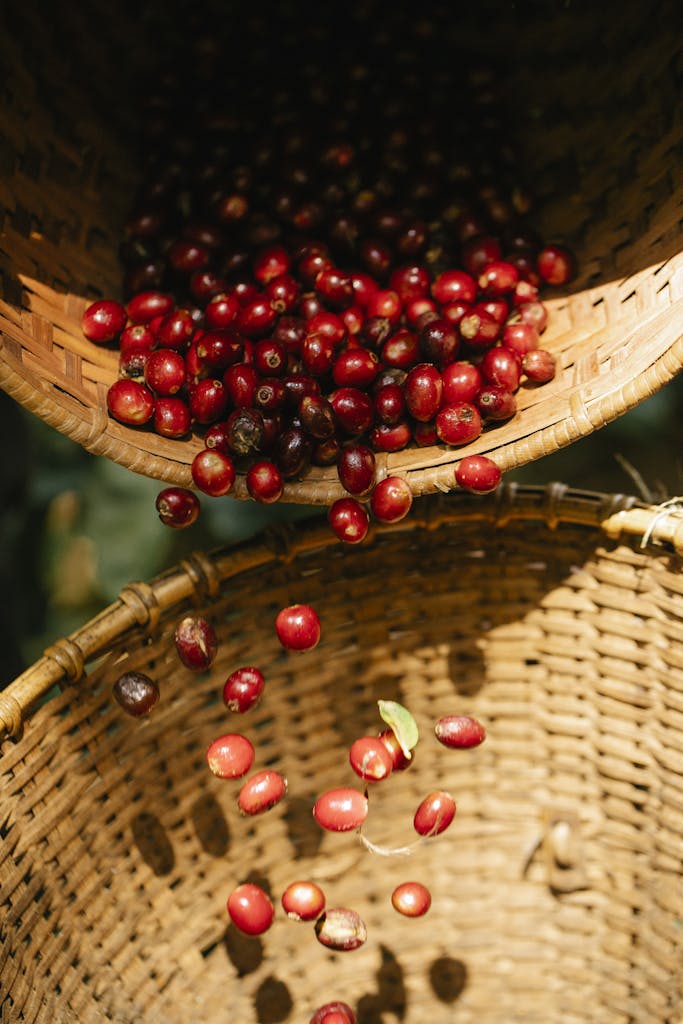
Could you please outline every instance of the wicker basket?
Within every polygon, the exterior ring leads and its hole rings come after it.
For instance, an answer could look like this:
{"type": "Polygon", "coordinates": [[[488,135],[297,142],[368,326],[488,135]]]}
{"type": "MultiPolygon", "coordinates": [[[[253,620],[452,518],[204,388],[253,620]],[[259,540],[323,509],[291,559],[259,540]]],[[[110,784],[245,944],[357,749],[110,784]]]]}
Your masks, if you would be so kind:
{"type": "MultiPolygon", "coordinates": [[[[453,467],[464,453],[489,453],[504,471],[523,465],[591,433],[655,392],[679,371],[683,360],[683,246],[681,242],[681,122],[675,96],[680,95],[680,50],[675,31],[676,5],[664,4],[655,18],[645,4],[611,2],[598,5],[479,5],[458,21],[458,42],[467,53],[506,59],[510,106],[518,114],[514,135],[539,200],[543,236],[568,241],[577,251],[581,270],[570,292],[552,296],[547,346],[558,356],[559,372],[553,384],[521,393],[518,415],[463,449],[421,448],[380,457],[377,474],[396,472],[409,478],[415,494],[454,487],[453,467]]],[[[153,5],[56,5],[54,11],[30,2],[3,13],[9,22],[1,34],[6,132],[0,146],[3,170],[0,248],[0,385],[30,410],[86,448],[148,476],[185,485],[190,482],[189,465],[202,443],[169,441],[151,432],[124,427],[106,417],[105,394],[118,369],[114,353],[88,343],[82,336],[79,317],[90,298],[119,293],[118,242],[136,178],[131,135],[139,105],[135,76],[149,61],[153,39],[160,49],[181,45],[186,37],[153,5]]],[[[286,487],[286,501],[328,504],[342,493],[334,469],[316,469],[286,487]]],[[[239,477],[233,494],[245,498],[244,478],[239,477]]]]}
{"type": "Polygon", "coordinates": [[[422,1024],[426,1020],[486,1024],[679,1024],[683,1018],[683,519],[680,512],[643,506],[630,497],[574,492],[555,484],[547,489],[505,487],[484,500],[458,495],[425,498],[416,515],[394,528],[377,529],[362,551],[333,542],[323,522],[265,535],[235,548],[196,556],[148,584],[130,584],[115,604],[46,654],[0,696],[2,729],[15,735],[1,753],[2,1022],[255,1022],[306,1021],[317,1004],[338,997],[355,1005],[359,1024],[422,1024]],[[347,763],[348,742],[380,727],[375,700],[397,698],[412,710],[422,731],[413,766],[373,788],[366,832],[374,842],[396,846],[410,837],[413,808],[427,791],[447,787],[457,798],[458,815],[448,832],[424,842],[410,858],[377,856],[362,848],[354,834],[323,834],[310,816],[313,799],[328,786],[359,784],[347,763]],[[267,934],[250,940],[229,927],[224,901],[235,884],[251,878],[268,887],[276,903],[286,884],[304,876],[320,882],[331,905],[353,905],[367,921],[368,941],[356,952],[330,953],[316,941],[312,926],[288,921],[281,909],[267,934]],[[237,783],[219,781],[205,768],[204,749],[217,734],[238,728],[254,739],[258,767],[273,765],[289,777],[288,798],[260,818],[243,819],[236,810],[237,783]],[[212,673],[196,676],[181,668],[171,640],[174,623],[190,607],[208,613],[220,633],[219,657],[212,673]],[[276,609],[298,599],[312,602],[323,620],[323,639],[315,650],[294,656],[283,651],[273,636],[276,609]],[[148,720],[126,717],[111,698],[111,683],[125,668],[147,671],[159,681],[163,698],[148,720]],[[219,699],[223,680],[237,665],[257,660],[268,681],[262,702],[246,716],[230,716],[219,699]],[[488,727],[487,741],[474,751],[448,751],[434,740],[432,723],[451,712],[475,714],[488,727]],[[390,905],[392,888],[409,877],[429,882],[433,906],[422,920],[400,918],[390,905]]]}

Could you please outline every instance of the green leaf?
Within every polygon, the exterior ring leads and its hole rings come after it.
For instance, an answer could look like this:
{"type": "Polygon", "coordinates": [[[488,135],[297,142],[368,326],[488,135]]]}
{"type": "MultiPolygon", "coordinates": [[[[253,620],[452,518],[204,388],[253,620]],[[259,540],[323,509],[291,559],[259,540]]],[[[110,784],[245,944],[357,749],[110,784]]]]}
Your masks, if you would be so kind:
{"type": "Polygon", "coordinates": [[[417,724],[412,714],[402,705],[395,701],[377,700],[380,716],[385,723],[392,729],[406,758],[411,759],[411,751],[417,744],[419,737],[417,724]]]}

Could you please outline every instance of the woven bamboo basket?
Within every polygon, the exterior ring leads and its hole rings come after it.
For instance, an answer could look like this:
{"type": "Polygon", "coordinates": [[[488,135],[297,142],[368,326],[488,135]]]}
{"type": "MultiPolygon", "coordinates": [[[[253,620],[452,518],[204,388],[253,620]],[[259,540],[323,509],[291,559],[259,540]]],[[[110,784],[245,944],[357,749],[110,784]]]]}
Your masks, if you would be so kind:
{"type": "Polygon", "coordinates": [[[681,1024],[683,1014],[683,517],[675,508],[652,508],[625,496],[506,485],[484,500],[460,494],[425,498],[412,516],[394,528],[376,528],[361,552],[333,541],[322,518],[209,554],[199,554],[149,583],[131,583],[100,616],[57,644],[0,695],[2,807],[1,1021],[22,1022],[304,1022],[321,1002],[343,998],[357,1010],[359,1024],[422,1024],[425,1020],[488,1024],[681,1024]],[[434,787],[452,791],[459,809],[449,830],[420,844],[410,857],[371,854],[353,834],[322,833],[310,814],[315,797],[331,786],[360,784],[346,760],[349,742],[381,727],[375,701],[395,698],[412,710],[421,731],[412,766],[372,788],[365,832],[373,842],[394,847],[411,840],[413,808],[434,787]],[[368,940],[358,951],[334,954],[317,943],[312,925],[289,921],[280,908],[265,935],[248,939],[229,924],[224,902],[235,885],[248,879],[266,886],[277,906],[285,885],[298,878],[317,880],[329,904],[355,907],[367,923],[368,940]],[[213,737],[242,729],[256,745],[256,766],[283,770],[290,785],[285,800],[258,818],[241,818],[235,803],[239,783],[218,780],[207,770],[203,753],[213,737]],[[211,673],[194,675],[181,667],[172,642],[173,624],[190,608],[208,615],[219,633],[219,655],[211,673]],[[273,637],[276,610],[292,601],[309,601],[320,613],[324,633],[317,649],[299,654],[285,653],[273,637]],[[112,699],[111,683],[128,669],[148,672],[160,682],[161,700],[147,720],[130,719],[112,699]],[[229,715],[220,699],[224,679],[236,666],[256,661],[268,680],[261,703],[244,716],[229,715]],[[448,713],[472,713],[487,726],[487,741],[472,751],[447,751],[433,737],[433,722],[448,713]],[[403,919],[390,906],[392,888],[405,879],[421,879],[432,889],[432,908],[422,919],[403,919]]]}
{"type": "MultiPolygon", "coordinates": [[[[404,474],[416,494],[454,487],[453,468],[463,454],[487,453],[506,471],[536,459],[594,431],[654,393],[679,372],[683,358],[683,258],[681,204],[680,48],[674,31],[676,7],[666,3],[656,16],[642,3],[594,5],[479,5],[458,20],[458,42],[466,53],[506,59],[506,99],[510,101],[512,134],[538,201],[537,223],[546,239],[567,241],[577,252],[580,270],[572,286],[549,297],[550,325],[543,342],[559,358],[557,379],[542,388],[522,390],[517,416],[465,448],[429,447],[380,456],[377,475],[404,474]]],[[[0,259],[0,385],[35,414],[88,449],[148,476],[188,486],[191,464],[202,440],[170,441],[144,429],[127,428],[106,417],[105,395],[118,370],[115,353],[86,342],[79,321],[88,300],[121,294],[117,255],[124,220],[137,179],[132,136],[139,104],[135,75],[153,59],[153,47],[182,51],[186,35],[153,5],[58,5],[51,11],[31,3],[3,13],[8,22],[0,36],[6,101],[3,116],[0,259]]],[[[286,486],[285,501],[328,504],[343,493],[333,469],[314,469],[286,486]]],[[[237,479],[234,496],[246,497],[243,477],[237,479]]]]}

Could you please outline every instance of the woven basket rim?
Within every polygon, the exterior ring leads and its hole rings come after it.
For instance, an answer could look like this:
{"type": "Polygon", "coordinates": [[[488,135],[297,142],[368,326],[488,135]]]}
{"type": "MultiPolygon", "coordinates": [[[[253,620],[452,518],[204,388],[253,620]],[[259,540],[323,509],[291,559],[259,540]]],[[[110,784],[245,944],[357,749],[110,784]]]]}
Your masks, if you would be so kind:
{"type": "MultiPolygon", "coordinates": [[[[0,742],[9,737],[18,739],[33,708],[56,685],[77,683],[85,674],[86,665],[106,652],[114,640],[119,642],[128,635],[153,632],[161,616],[193,599],[217,596],[223,583],[247,571],[265,568],[269,563],[290,562],[298,556],[339,544],[323,517],[318,514],[296,524],[275,524],[248,539],[206,552],[199,551],[147,582],[131,582],[125,586],[116,600],[66,638],[55,640],[38,660],[0,692],[0,742]]],[[[418,529],[430,531],[447,524],[459,522],[489,523],[496,530],[513,521],[541,521],[552,530],[563,524],[590,527],[613,541],[639,543],[641,548],[683,554],[683,503],[673,501],[650,506],[634,496],[573,489],[560,482],[542,486],[503,484],[492,494],[484,497],[460,493],[423,499],[402,522],[391,525],[373,524],[364,545],[387,533],[403,534],[418,529]]]]}
{"type": "MultiPolygon", "coordinates": [[[[519,411],[508,421],[485,430],[476,441],[461,447],[444,446],[412,447],[393,453],[376,452],[376,480],[395,474],[406,478],[414,495],[455,490],[455,471],[462,458],[476,453],[493,459],[503,473],[519,468],[593,433],[655,394],[683,369],[683,253],[634,276],[585,291],[549,299],[550,326],[541,343],[557,358],[558,372],[552,383],[537,387],[522,387],[517,394],[519,411]],[[656,288],[660,289],[659,300],[643,310],[644,298],[656,288]]],[[[69,314],[61,325],[46,322],[36,338],[27,327],[27,314],[0,301],[0,386],[30,412],[95,455],[105,457],[137,473],[167,484],[193,488],[191,462],[204,445],[197,435],[186,441],[167,440],[145,428],[126,427],[107,416],[106,391],[117,376],[116,352],[80,338],[79,322],[87,300],[67,295],[69,314]]],[[[336,467],[311,467],[300,479],[286,481],[282,500],[291,503],[328,506],[346,494],[338,478],[336,467]]],[[[230,496],[249,500],[245,475],[239,471],[230,496]]]]}

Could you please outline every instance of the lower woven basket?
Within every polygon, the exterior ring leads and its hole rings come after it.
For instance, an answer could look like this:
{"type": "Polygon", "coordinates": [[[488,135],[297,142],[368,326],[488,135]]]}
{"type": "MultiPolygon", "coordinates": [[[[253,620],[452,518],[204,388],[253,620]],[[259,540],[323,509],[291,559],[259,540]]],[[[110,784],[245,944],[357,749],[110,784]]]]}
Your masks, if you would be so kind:
{"type": "Polygon", "coordinates": [[[676,510],[645,507],[634,499],[572,491],[557,485],[547,489],[504,487],[484,500],[458,494],[423,500],[413,516],[394,528],[377,529],[360,549],[339,545],[322,522],[259,537],[236,548],[194,557],[154,581],[125,588],[119,601],[44,656],[0,696],[5,742],[0,763],[2,781],[0,870],[2,1022],[306,1022],[317,1005],[336,998],[352,1003],[360,1024],[421,1024],[441,1021],[542,1024],[679,1024],[683,1018],[683,518],[676,510]],[[422,797],[436,788],[452,791],[459,809],[449,831],[422,842],[411,856],[379,856],[363,848],[355,834],[322,833],[311,816],[312,803],[328,787],[360,784],[348,765],[347,746],[358,736],[379,731],[377,698],[398,700],[412,711],[422,732],[411,768],[372,788],[365,833],[375,843],[395,848],[411,841],[413,811],[422,797]],[[205,767],[204,748],[220,733],[244,730],[256,747],[255,768],[274,766],[288,776],[288,797],[260,818],[241,818],[235,802],[239,783],[218,780],[205,767]],[[367,922],[368,941],[357,951],[335,954],[317,943],[312,924],[290,922],[278,905],[284,886],[303,877],[319,882],[330,906],[353,906],[367,922]],[[217,627],[221,647],[212,673],[193,675],[179,665],[172,639],[174,624],[190,608],[203,611],[217,627]],[[226,898],[245,879],[267,887],[277,907],[274,925],[260,938],[246,938],[227,922],[226,898]],[[313,651],[292,655],[278,645],[273,626],[278,608],[300,600],[314,605],[322,620],[323,639],[313,651]],[[147,720],[132,720],[112,701],[111,684],[124,669],[146,671],[161,685],[161,701],[147,720]],[[245,716],[230,715],[221,703],[222,682],[234,667],[259,664],[268,680],[261,703],[245,716]],[[487,726],[486,743],[470,751],[450,751],[436,743],[432,723],[450,713],[472,713],[487,726]],[[433,907],[421,920],[399,917],[389,899],[398,882],[418,879],[430,885],[433,907]]]}

